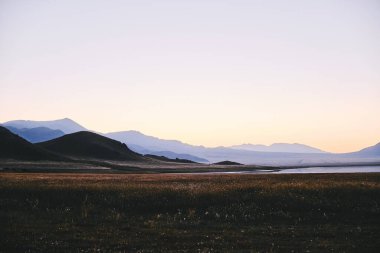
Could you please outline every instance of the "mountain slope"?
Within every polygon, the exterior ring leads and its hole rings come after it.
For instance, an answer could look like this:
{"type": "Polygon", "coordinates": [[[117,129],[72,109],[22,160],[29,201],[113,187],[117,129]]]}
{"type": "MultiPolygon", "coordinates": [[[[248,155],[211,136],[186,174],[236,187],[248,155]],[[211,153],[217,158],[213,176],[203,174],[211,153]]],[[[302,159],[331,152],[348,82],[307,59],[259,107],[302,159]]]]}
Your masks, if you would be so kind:
{"type": "Polygon", "coordinates": [[[23,120],[19,120],[9,121],[2,124],[2,125],[7,127],[9,126],[14,127],[19,129],[26,128],[31,128],[44,127],[49,128],[53,130],[60,130],[65,133],[67,134],[81,131],[85,131],[88,130],[71,119],[66,118],[62,119],[49,121],[37,121],[23,120]]]}
{"type": "Polygon", "coordinates": [[[268,152],[275,152],[296,153],[328,153],[326,152],[321,150],[313,147],[302,144],[296,143],[290,144],[292,143],[275,143],[273,144],[268,146],[259,144],[247,144],[237,145],[231,146],[231,148],[236,149],[253,151],[268,152]]]}
{"type": "Polygon", "coordinates": [[[163,151],[186,154],[208,160],[213,163],[228,160],[234,161],[245,164],[271,164],[275,162],[283,162],[297,164],[310,157],[319,159],[320,158],[325,158],[327,153],[302,153],[280,152],[263,152],[247,150],[236,149],[224,147],[208,148],[201,146],[196,146],[180,142],[181,141],[159,139],[159,138],[148,136],[136,131],[126,131],[122,132],[116,132],[105,134],[108,137],[123,142],[132,147],[136,147],[139,152],[143,151],[143,152],[156,154],[163,151]]]}
{"type": "Polygon", "coordinates": [[[347,155],[362,157],[380,157],[380,143],[377,144],[363,149],[359,151],[346,154],[347,155]]]}
{"type": "Polygon", "coordinates": [[[206,159],[188,154],[181,154],[170,151],[155,151],[149,150],[138,145],[130,144],[128,144],[128,147],[132,150],[138,153],[145,155],[165,156],[166,157],[170,159],[181,159],[193,161],[199,163],[206,163],[210,162],[206,159]]]}
{"type": "Polygon", "coordinates": [[[133,145],[141,147],[148,150],[156,152],[157,151],[169,151],[177,153],[184,153],[189,154],[187,153],[192,152],[195,150],[203,150],[206,148],[202,146],[196,146],[187,144],[180,141],[174,140],[169,140],[161,139],[156,137],[145,135],[137,131],[124,131],[120,132],[111,132],[104,135],[110,138],[125,143],[128,145],[133,145]]]}
{"type": "Polygon", "coordinates": [[[5,159],[28,160],[61,160],[61,158],[32,144],[5,128],[0,126],[0,159],[5,159]]]}
{"type": "Polygon", "coordinates": [[[28,141],[32,143],[34,143],[46,141],[60,137],[64,135],[66,134],[60,130],[53,130],[49,128],[44,127],[28,128],[23,128],[21,129],[10,126],[6,126],[7,129],[23,138],[28,141]]]}
{"type": "Polygon", "coordinates": [[[91,132],[83,131],[75,133],[69,134],[50,141],[38,143],[37,145],[53,152],[70,157],[85,159],[97,159],[128,161],[140,161],[145,159],[140,155],[130,150],[125,144],[91,132]]]}

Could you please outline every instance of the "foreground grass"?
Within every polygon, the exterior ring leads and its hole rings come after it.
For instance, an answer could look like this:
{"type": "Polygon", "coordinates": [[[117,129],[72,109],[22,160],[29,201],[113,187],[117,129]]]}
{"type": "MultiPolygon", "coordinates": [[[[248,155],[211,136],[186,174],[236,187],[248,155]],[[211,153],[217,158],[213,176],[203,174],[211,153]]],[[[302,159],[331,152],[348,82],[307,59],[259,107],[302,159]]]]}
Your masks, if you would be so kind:
{"type": "Polygon", "coordinates": [[[172,251],[189,252],[279,252],[305,251],[316,252],[342,251],[351,252],[379,252],[380,248],[380,174],[335,174],[301,175],[146,175],[84,174],[2,173],[0,177],[0,251],[7,252],[164,252],[172,251]]]}

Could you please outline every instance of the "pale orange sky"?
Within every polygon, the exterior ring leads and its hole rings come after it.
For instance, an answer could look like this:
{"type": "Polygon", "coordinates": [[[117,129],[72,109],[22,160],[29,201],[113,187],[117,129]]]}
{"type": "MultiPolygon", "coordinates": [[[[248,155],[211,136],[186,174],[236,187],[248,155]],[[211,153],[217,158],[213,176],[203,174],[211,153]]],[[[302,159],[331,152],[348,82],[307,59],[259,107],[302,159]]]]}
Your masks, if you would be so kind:
{"type": "Polygon", "coordinates": [[[192,144],[211,146],[226,146],[244,143],[267,144],[278,142],[302,143],[333,152],[345,152],[354,151],[380,142],[380,14],[379,1],[257,1],[160,1],[5,1],[0,2],[0,122],[17,119],[46,120],[68,117],[90,129],[105,132],[134,129],[161,138],[176,139],[192,144]]]}

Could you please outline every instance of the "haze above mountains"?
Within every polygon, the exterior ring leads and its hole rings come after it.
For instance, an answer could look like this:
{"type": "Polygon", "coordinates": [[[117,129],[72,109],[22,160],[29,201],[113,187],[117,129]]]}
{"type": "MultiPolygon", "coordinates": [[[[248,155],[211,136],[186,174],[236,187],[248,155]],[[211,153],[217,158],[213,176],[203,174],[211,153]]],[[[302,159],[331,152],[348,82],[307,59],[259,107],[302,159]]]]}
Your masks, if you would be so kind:
{"type": "MultiPolygon", "coordinates": [[[[128,145],[131,150],[144,155],[149,154],[149,155],[164,156],[173,159],[185,159],[203,163],[212,162],[217,162],[228,160],[248,164],[277,165],[291,165],[329,163],[347,162],[368,161],[380,158],[380,144],[356,152],[343,154],[332,154],[310,146],[296,143],[292,144],[282,143],[276,143],[269,146],[261,145],[247,144],[237,145],[229,147],[221,147],[211,148],[191,145],[175,140],[166,140],[151,136],[145,135],[137,131],[122,131],[118,132],[106,133],[102,135],[128,145]]],[[[69,118],[64,119],[49,121],[35,121],[21,120],[5,122],[2,125],[14,133],[33,143],[48,141],[57,138],[65,140],[71,136],[69,134],[89,130],[69,118]]],[[[76,148],[74,143],[64,145],[68,148],[64,152],[69,153],[76,148]]],[[[96,137],[87,137],[91,139],[96,137]]],[[[49,146],[54,148],[53,144],[49,146]]]]}

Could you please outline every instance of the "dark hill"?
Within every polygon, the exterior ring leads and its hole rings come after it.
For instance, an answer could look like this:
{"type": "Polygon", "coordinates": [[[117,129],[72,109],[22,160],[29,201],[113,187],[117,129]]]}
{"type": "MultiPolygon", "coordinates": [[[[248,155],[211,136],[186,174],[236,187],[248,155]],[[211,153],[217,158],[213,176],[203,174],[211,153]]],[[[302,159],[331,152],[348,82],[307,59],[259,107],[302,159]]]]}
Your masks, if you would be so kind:
{"type": "Polygon", "coordinates": [[[102,159],[106,160],[135,161],[144,160],[143,156],[130,150],[125,144],[91,132],[82,131],[63,136],[49,141],[38,143],[37,145],[52,152],[70,157],[85,159],[102,159]]]}
{"type": "Polygon", "coordinates": [[[28,160],[62,160],[59,156],[53,154],[39,147],[32,144],[5,128],[0,126],[0,159],[5,159],[28,160]]]}
{"type": "Polygon", "coordinates": [[[196,163],[196,162],[189,160],[185,159],[181,159],[177,158],[173,159],[167,158],[169,157],[155,155],[149,154],[143,156],[147,157],[157,160],[169,162],[184,163],[196,163]]]}
{"type": "Polygon", "coordinates": [[[220,161],[222,162],[213,163],[216,165],[243,165],[243,164],[235,162],[229,161],[220,161]]]}

